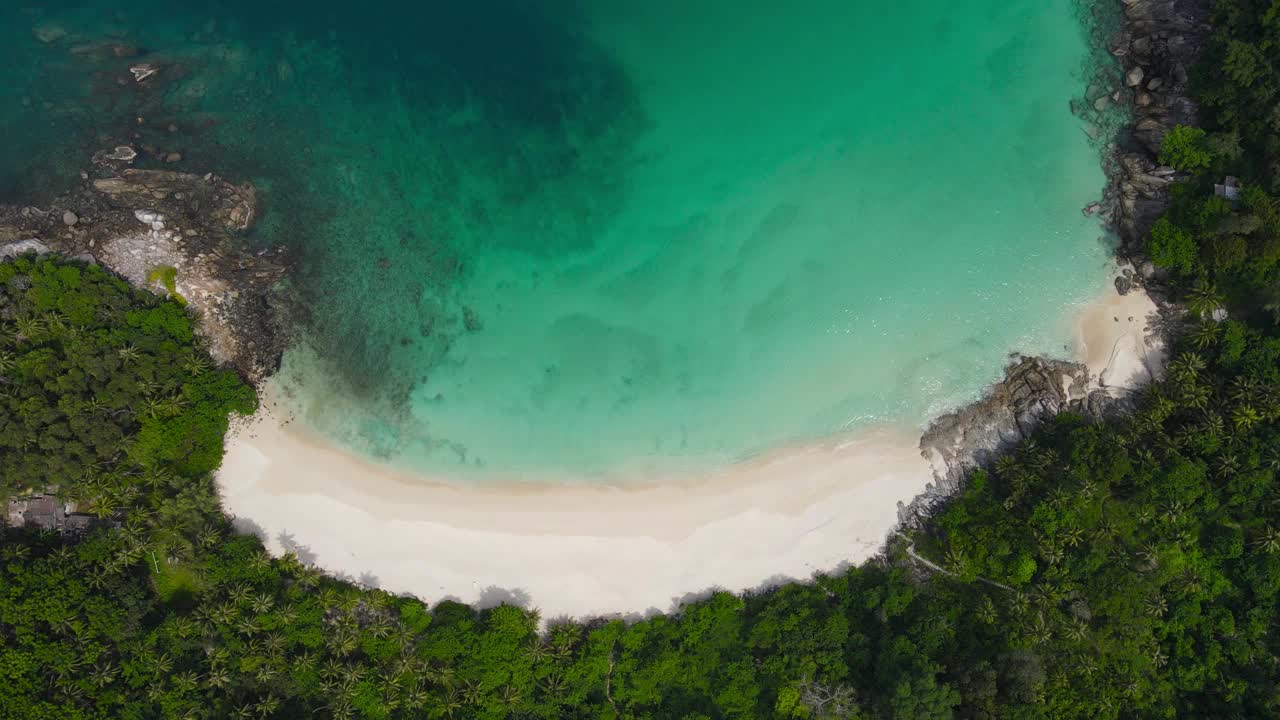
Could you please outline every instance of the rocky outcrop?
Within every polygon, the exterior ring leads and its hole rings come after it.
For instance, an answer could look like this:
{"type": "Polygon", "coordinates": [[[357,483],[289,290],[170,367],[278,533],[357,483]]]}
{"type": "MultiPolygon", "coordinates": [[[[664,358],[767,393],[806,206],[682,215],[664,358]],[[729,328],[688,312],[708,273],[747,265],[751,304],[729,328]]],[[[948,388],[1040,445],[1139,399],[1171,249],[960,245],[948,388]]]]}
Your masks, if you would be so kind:
{"type": "MultiPolygon", "coordinates": [[[[152,270],[163,265],[176,268],[175,290],[198,314],[198,328],[215,360],[235,367],[252,380],[263,378],[277,367],[284,340],[269,311],[274,288],[286,269],[280,252],[252,248],[243,236],[257,217],[257,197],[252,185],[235,185],[213,174],[198,175],[164,170],[144,170],[127,167],[133,156],[114,151],[96,156],[92,177],[87,171],[80,186],[53,201],[49,208],[0,206],[0,243],[34,242],[64,255],[101,263],[136,285],[163,294],[169,292],[152,278],[152,270]]],[[[10,244],[11,254],[42,248],[10,244]]]]}
{"type": "MultiPolygon", "coordinates": [[[[1120,98],[1131,108],[1132,117],[1107,164],[1110,185],[1105,205],[1118,237],[1120,254],[1142,269],[1146,235],[1154,221],[1168,205],[1168,188],[1178,177],[1174,170],[1158,162],[1160,144],[1167,131],[1179,124],[1195,124],[1198,108],[1187,92],[1189,70],[1203,47],[1209,31],[1206,21],[1208,13],[1206,0],[1122,0],[1124,17],[1122,29],[1106,40],[1108,49],[1129,81],[1139,78],[1137,85],[1127,81],[1120,98]]],[[[1159,281],[1149,264],[1140,275],[1147,281],[1159,281]]]]}
{"type": "MultiPolygon", "coordinates": [[[[1122,269],[1116,280],[1116,290],[1123,295],[1141,286],[1153,294],[1164,315],[1177,314],[1161,302],[1161,274],[1145,256],[1147,235],[1152,224],[1168,208],[1170,187],[1180,178],[1176,170],[1158,163],[1160,143],[1167,132],[1178,124],[1195,124],[1197,105],[1187,96],[1188,72],[1208,35],[1206,0],[1121,0],[1123,15],[1120,29],[1105,39],[1107,52],[1116,60],[1115,68],[1102,68],[1086,94],[1086,102],[1076,106],[1096,137],[1107,124],[1106,117],[1120,109],[1129,114],[1103,159],[1109,182],[1103,201],[1085,208],[1086,215],[1101,215],[1115,232],[1122,269]]],[[[970,472],[989,463],[1002,452],[1031,436],[1041,422],[1061,412],[1073,412],[1097,420],[1128,411],[1133,400],[1098,386],[1083,364],[1036,357],[1015,356],[1002,381],[994,385],[981,400],[936,419],[921,438],[921,452],[934,466],[935,479],[926,492],[900,510],[900,521],[909,527],[927,517],[936,506],[959,489],[970,472]]]]}
{"type": "Polygon", "coordinates": [[[925,492],[900,513],[906,523],[925,516],[933,506],[958,490],[972,469],[986,466],[1003,452],[1031,436],[1042,422],[1062,412],[1071,412],[1096,419],[1114,416],[1129,408],[1131,401],[1113,394],[1095,384],[1088,369],[1082,363],[1015,355],[1006,369],[1004,379],[993,386],[981,400],[937,418],[923,435],[920,444],[922,452],[934,467],[934,481],[925,492]]]}

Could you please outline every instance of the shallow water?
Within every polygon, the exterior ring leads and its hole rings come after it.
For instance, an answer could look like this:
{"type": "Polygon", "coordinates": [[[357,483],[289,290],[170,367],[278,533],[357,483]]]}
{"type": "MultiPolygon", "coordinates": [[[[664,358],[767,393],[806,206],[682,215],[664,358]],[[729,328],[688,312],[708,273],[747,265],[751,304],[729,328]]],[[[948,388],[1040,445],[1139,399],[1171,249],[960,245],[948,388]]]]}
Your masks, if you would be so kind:
{"type": "MultiPolygon", "coordinates": [[[[701,466],[873,423],[917,423],[977,395],[999,372],[1010,349],[1065,354],[1071,309],[1103,288],[1108,254],[1096,223],[1080,212],[1103,188],[1098,156],[1067,104],[1083,91],[1087,47],[1073,0],[873,3],[869,0],[595,2],[483,0],[383,4],[375,14],[343,2],[231,2],[210,13],[159,2],[83,2],[35,16],[8,9],[7,32],[44,63],[40,83],[13,80],[0,93],[35,100],[2,120],[31,142],[94,122],[88,109],[114,102],[62,60],[70,47],[113,32],[181,68],[147,103],[146,130],[106,128],[100,134],[136,132],[184,152],[182,167],[256,179],[268,209],[256,241],[291,244],[300,258],[294,291],[306,301],[303,343],[288,355],[279,381],[310,426],[356,450],[411,468],[593,476],[620,468],[701,466]],[[62,119],[46,102],[72,104],[62,126],[32,121],[33,110],[62,119]],[[66,29],[68,37],[46,45],[30,38],[31,27],[66,29]]],[[[21,187],[23,158],[6,154],[4,185],[21,187]]]]}

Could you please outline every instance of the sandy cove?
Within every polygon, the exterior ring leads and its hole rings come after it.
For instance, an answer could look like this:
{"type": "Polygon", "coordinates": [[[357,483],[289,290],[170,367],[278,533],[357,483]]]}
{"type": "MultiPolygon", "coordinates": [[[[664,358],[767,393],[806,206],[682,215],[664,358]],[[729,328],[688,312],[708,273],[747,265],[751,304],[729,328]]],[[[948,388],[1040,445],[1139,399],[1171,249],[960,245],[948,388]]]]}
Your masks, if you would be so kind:
{"type": "MultiPolygon", "coordinates": [[[[863,561],[879,552],[897,523],[899,506],[921,493],[933,478],[933,469],[920,453],[918,428],[877,427],[825,442],[782,449],[705,475],[621,486],[520,483],[464,487],[379,466],[342,451],[280,419],[268,391],[262,411],[230,438],[218,480],[227,512],[262,536],[273,553],[292,549],[321,568],[391,591],[411,593],[430,603],[449,598],[486,606],[508,601],[539,608],[545,618],[647,613],[674,609],[686,597],[714,588],[737,590],[760,587],[863,561]]],[[[1112,293],[1083,309],[1076,322],[1078,354],[1114,393],[1146,381],[1162,362],[1147,346],[1144,327],[1155,306],[1144,292],[1112,293]]]]}

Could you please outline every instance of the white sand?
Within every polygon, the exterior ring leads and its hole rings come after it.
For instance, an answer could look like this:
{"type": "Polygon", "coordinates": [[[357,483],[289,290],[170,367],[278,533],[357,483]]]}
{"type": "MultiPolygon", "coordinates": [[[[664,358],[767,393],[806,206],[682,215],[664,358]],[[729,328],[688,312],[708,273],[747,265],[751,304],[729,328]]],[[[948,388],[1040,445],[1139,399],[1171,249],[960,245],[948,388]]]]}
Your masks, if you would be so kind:
{"type": "Polygon", "coordinates": [[[1151,381],[1162,373],[1165,355],[1163,346],[1149,337],[1149,326],[1155,318],[1157,307],[1147,293],[1139,288],[1124,296],[1111,292],[1085,307],[1078,317],[1076,324],[1077,354],[1086,364],[1095,378],[1095,383],[1117,397],[1151,381]]]}
{"type": "MultiPolygon", "coordinates": [[[[710,475],[619,487],[521,484],[466,488],[417,476],[407,477],[336,449],[277,418],[269,392],[262,411],[232,438],[218,478],[227,511],[262,534],[274,553],[301,545],[303,560],[393,592],[410,592],[431,603],[448,597],[486,606],[509,600],[539,608],[545,618],[668,611],[686,597],[716,587],[737,590],[758,587],[861,561],[877,553],[896,524],[898,503],[911,501],[932,478],[932,467],[920,456],[918,429],[884,427],[861,431],[837,441],[781,450],[710,475]]],[[[1122,298],[1114,293],[1085,309],[1078,323],[1080,354],[1110,388],[1142,380],[1148,354],[1142,330],[1155,305],[1141,291],[1122,298]]]]}

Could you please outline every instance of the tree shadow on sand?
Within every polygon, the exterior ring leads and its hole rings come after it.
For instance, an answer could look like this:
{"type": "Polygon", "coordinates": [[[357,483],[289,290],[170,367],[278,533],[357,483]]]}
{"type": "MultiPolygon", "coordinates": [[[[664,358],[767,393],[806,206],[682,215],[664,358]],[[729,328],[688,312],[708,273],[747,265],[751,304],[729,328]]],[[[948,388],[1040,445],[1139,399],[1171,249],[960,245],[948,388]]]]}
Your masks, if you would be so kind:
{"type": "Polygon", "coordinates": [[[485,610],[505,604],[525,609],[529,609],[531,598],[525,590],[518,588],[507,589],[491,585],[483,589],[478,598],[472,605],[478,610],[485,610]]]}
{"type": "Polygon", "coordinates": [[[297,542],[294,536],[283,529],[276,537],[277,541],[286,553],[293,553],[301,564],[306,565],[314,565],[317,559],[315,553],[310,550],[309,546],[303,545],[297,542]]]}

